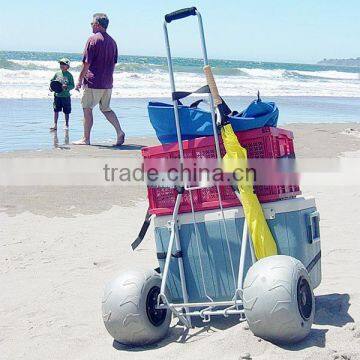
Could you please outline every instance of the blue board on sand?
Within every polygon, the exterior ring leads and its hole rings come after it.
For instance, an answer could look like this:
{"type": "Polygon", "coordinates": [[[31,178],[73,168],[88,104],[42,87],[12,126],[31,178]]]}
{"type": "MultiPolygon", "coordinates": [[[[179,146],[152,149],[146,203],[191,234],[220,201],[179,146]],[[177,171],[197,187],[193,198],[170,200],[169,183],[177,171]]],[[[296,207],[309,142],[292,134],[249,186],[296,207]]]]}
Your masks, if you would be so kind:
{"type": "MultiPolygon", "coordinates": [[[[194,302],[207,301],[200,269],[200,260],[203,267],[206,290],[207,294],[215,301],[232,300],[237,282],[244,217],[242,207],[224,209],[227,229],[235,275],[235,285],[230,265],[223,223],[220,211],[216,210],[195,213],[200,251],[200,259],[192,213],[178,215],[180,227],[179,233],[183,257],[184,267],[189,301],[194,302]]],[[[269,226],[277,244],[279,254],[292,256],[300,260],[308,270],[314,288],[320,285],[321,279],[321,274],[319,218],[314,199],[301,197],[292,199],[263,204],[264,213],[268,221],[269,226]]],[[[163,254],[167,252],[170,235],[168,223],[172,216],[156,216],[155,221],[155,235],[157,252],[163,254]]],[[[170,302],[183,302],[177,259],[172,256],[167,286],[170,302]]],[[[251,264],[251,253],[249,248],[245,261],[245,275],[251,264]]],[[[165,259],[159,259],[160,270],[163,271],[165,259]]]]}

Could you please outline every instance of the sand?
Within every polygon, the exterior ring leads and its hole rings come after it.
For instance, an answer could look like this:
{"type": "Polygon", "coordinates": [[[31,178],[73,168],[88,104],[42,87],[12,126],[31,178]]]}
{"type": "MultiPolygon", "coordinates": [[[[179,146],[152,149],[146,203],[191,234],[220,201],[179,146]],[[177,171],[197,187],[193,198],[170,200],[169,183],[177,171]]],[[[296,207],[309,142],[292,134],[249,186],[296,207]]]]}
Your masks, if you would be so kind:
{"type": "MultiPolygon", "coordinates": [[[[360,182],[344,186],[340,184],[317,185],[303,184],[303,194],[315,196],[321,216],[322,259],[323,275],[322,284],[316,290],[316,312],[315,323],[309,337],[298,345],[280,347],[257,338],[235,318],[228,320],[220,319],[209,325],[203,325],[187,331],[173,320],[168,337],[157,345],[140,348],[129,348],[113,342],[103,326],[101,314],[101,301],[104,284],[119,272],[135,266],[157,266],[151,229],[139,250],[131,251],[130,244],[137,234],[147,207],[145,187],[141,185],[127,186],[4,186],[0,188],[0,359],[217,359],[238,359],[247,353],[254,359],[360,359],[360,224],[359,220],[360,182]]],[[[297,155],[300,159],[310,157],[337,159],[346,156],[355,158],[360,147],[359,125],[350,124],[287,125],[295,134],[297,155]]],[[[143,145],[155,143],[154,139],[129,139],[128,148],[114,149],[110,147],[75,147],[38,152],[14,152],[0,155],[0,161],[16,158],[35,159],[54,158],[98,159],[112,157],[117,159],[140,158],[139,149],[143,145]]]]}

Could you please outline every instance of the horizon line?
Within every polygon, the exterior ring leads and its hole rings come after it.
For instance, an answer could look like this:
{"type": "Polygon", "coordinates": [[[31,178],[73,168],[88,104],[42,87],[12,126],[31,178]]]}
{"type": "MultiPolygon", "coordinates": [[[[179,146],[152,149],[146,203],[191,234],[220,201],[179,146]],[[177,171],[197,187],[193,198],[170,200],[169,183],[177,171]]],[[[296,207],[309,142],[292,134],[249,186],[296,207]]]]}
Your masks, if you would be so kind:
{"type": "MultiPolygon", "coordinates": [[[[283,64],[306,65],[312,65],[327,66],[322,64],[318,64],[318,62],[305,62],[279,61],[272,61],[266,60],[264,61],[258,60],[240,59],[226,58],[210,57],[209,60],[213,60],[238,61],[248,62],[261,63],[279,63],[283,64]]],[[[44,51],[36,50],[0,50],[0,54],[2,52],[17,53],[15,52],[30,53],[40,53],[61,54],[59,53],[68,54],[81,55],[83,52],[63,51],[54,51],[42,50],[44,51]]],[[[155,55],[133,54],[124,53],[119,55],[119,57],[123,56],[144,57],[150,57],[161,58],[166,59],[166,56],[155,55]]],[[[203,59],[200,57],[173,56],[172,59],[184,59],[199,60],[203,59]]],[[[326,58],[322,58],[319,62],[324,60],[326,58]]],[[[332,59],[326,59],[329,60],[334,60],[332,59]]]]}

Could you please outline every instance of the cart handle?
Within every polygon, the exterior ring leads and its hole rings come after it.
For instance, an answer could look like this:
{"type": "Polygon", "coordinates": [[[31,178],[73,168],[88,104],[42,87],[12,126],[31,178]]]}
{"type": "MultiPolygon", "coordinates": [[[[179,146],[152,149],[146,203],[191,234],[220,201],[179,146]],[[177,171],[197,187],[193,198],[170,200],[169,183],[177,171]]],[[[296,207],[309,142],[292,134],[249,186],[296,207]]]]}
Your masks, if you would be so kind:
{"type": "Polygon", "coordinates": [[[186,8],[175,11],[166,15],[165,16],[165,20],[167,23],[171,23],[172,21],[177,20],[191,16],[195,16],[196,14],[197,8],[195,7],[189,7],[191,8],[186,8]]]}

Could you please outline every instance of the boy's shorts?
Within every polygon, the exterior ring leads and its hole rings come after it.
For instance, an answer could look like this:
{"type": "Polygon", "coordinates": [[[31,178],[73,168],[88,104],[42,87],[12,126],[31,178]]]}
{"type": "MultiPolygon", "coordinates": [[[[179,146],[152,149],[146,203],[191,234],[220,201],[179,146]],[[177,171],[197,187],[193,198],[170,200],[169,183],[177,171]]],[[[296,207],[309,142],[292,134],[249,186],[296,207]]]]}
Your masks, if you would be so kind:
{"type": "Polygon", "coordinates": [[[101,89],[85,88],[83,94],[81,102],[83,109],[92,109],[97,105],[99,104],[99,107],[102,112],[107,112],[111,111],[110,102],[111,101],[112,89],[101,89]]]}
{"type": "Polygon", "coordinates": [[[53,108],[54,106],[54,112],[59,112],[63,111],[64,114],[70,114],[71,112],[71,97],[59,97],[55,96],[54,99],[53,108]]]}

